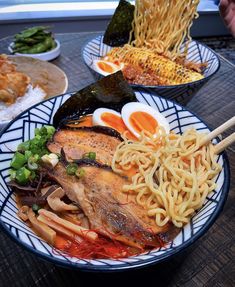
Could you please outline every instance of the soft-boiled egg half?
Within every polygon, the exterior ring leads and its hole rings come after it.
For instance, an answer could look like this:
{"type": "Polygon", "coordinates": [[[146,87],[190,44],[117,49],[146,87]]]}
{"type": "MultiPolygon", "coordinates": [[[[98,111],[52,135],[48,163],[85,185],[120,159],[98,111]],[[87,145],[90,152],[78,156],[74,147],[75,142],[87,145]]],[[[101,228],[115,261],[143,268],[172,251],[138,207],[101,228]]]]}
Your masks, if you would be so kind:
{"type": "Polygon", "coordinates": [[[121,114],[114,110],[105,108],[99,108],[94,111],[92,119],[93,123],[93,125],[98,125],[110,127],[117,130],[118,132],[122,133],[126,131],[127,129],[122,119],[121,114]]]}
{"type": "Polygon", "coordinates": [[[124,65],[122,64],[120,64],[118,65],[108,61],[102,60],[94,60],[92,66],[93,64],[93,69],[100,74],[103,74],[101,75],[106,76],[114,73],[122,69],[124,65]]]}
{"type": "Polygon", "coordinates": [[[166,133],[170,133],[170,129],[169,124],[164,116],[153,108],[152,107],[142,103],[134,102],[130,102],[123,106],[121,113],[122,118],[126,126],[130,131],[130,132],[138,138],[143,130],[147,131],[155,136],[158,132],[159,127],[163,127],[164,128],[166,133]]]}
{"type": "Polygon", "coordinates": [[[126,136],[131,139],[137,139],[140,135],[143,130],[147,131],[155,136],[158,133],[159,127],[163,127],[168,134],[171,131],[168,123],[165,117],[160,113],[153,108],[147,105],[141,103],[135,102],[131,102],[123,106],[121,113],[111,109],[105,108],[100,108],[96,109],[93,113],[92,120],[93,125],[98,125],[110,127],[117,130],[118,132],[122,134],[126,131],[126,136]]]}

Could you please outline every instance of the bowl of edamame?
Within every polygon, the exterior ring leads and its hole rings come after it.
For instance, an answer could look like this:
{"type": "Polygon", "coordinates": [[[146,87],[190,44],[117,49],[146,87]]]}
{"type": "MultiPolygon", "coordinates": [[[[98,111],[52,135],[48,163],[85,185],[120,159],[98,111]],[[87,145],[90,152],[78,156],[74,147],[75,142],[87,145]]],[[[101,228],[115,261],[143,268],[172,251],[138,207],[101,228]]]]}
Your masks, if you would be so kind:
{"type": "Polygon", "coordinates": [[[14,41],[10,44],[8,48],[11,53],[15,55],[26,56],[36,58],[42,60],[49,61],[59,56],[60,52],[60,44],[58,40],[54,39],[52,32],[48,31],[50,27],[42,26],[35,26],[22,31],[14,36],[14,41]]]}

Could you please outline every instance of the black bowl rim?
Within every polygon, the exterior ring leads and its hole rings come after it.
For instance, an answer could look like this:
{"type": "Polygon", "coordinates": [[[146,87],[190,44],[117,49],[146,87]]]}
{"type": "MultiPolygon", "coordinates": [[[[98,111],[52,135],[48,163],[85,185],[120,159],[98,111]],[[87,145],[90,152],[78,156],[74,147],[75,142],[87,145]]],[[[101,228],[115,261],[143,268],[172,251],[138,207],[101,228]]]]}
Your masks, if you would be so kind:
{"type": "MultiPolygon", "coordinates": [[[[183,88],[188,86],[189,87],[193,86],[194,85],[199,85],[203,83],[205,83],[213,76],[217,73],[220,68],[221,64],[221,62],[219,56],[216,52],[205,44],[193,39],[191,40],[196,43],[198,45],[200,45],[211,51],[215,57],[218,62],[218,66],[215,71],[211,74],[199,80],[192,82],[182,84],[174,85],[167,85],[169,86],[161,85],[155,86],[147,85],[129,84],[134,88],[146,88],[158,90],[165,89],[169,90],[172,89],[183,88]]],[[[102,77],[104,77],[104,76],[100,74],[93,69],[88,65],[84,59],[84,50],[89,43],[94,40],[98,38],[103,36],[103,34],[99,34],[101,35],[98,35],[94,38],[87,41],[86,42],[83,46],[82,49],[82,57],[84,62],[89,69],[98,75],[102,77]]]]}
{"type": "MultiPolygon", "coordinates": [[[[22,241],[12,233],[0,219],[0,229],[4,232],[15,242],[21,246],[26,250],[36,255],[40,258],[62,267],[90,272],[115,272],[132,269],[137,269],[160,263],[166,261],[185,250],[189,246],[197,240],[204,234],[208,231],[218,217],[222,211],[227,198],[230,186],[230,174],[229,161],[226,152],[223,152],[222,154],[224,162],[224,182],[222,187],[220,200],[215,209],[212,215],[205,225],[195,234],[189,239],[182,244],[176,247],[172,247],[172,250],[160,255],[156,259],[155,255],[152,259],[146,259],[136,262],[126,263],[117,265],[106,264],[108,265],[92,265],[90,264],[84,265],[80,263],[69,262],[56,258],[50,256],[40,251],[36,250],[28,245],[22,241]]],[[[45,102],[49,101],[53,99],[61,97],[65,95],[73,95],[74,91],[70,93],[65,93],[45,100],[32,106],[21,113],[5,127],[3,129],[0,133],[0,138],[12,123],[16,121],[26,112],[45,102]]],[[[199,117],[193,112],[189,109],[187,109],[176,102],[176,101],[163,98],[163,97],[154,95],[149,92],[144,92],[152,97],[157,97],[168,101],[180,107],[184,110],[189,112],[195,116],[210,130],[209,126],[199,117]]],[[[13,192],[10,192],[4,201],[0,209],[0,217],[7,202],[13,192]]],[[[135,90],[138,92],[141,94],[141,91],[135,90]]],[[[88,259],[83,261],[89,261],[88,259]]]]}

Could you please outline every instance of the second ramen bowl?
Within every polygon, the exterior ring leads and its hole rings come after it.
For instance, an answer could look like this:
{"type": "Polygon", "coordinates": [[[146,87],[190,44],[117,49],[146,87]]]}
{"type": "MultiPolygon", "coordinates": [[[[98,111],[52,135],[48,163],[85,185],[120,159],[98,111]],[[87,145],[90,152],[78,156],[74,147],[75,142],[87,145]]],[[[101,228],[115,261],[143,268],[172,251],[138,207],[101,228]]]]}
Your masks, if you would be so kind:
{"type": "MultiPolygon", "coordinates": [[[[196,41],[192,41],[189,45],[187,57],[187,61],[192,61],[196,63],[202,63],[206,62],[207,66],[203,73],[204,77],[203,79],[185,84],[166,86],[154,86],[132,85],[135,88],[146,90],[152,93],[156,93],[156,94],[168,99],[174,100],[182,105],[186,105],[193,97],[200,88],[219,70],[220,66],[220,62],[219,58],[215,52],[211,49],[205,45],[196,41]]],[[[87,43],[84,48],[82,53],[84,61],[87,65],[92,71],[97,78],[102,77],[98,73],[94,71],[93,66],[93,61],[99,59],[107,54],[113,47],[107,45],[103,43],[103,37],[104,36],[100,35],[87,43]]],[[[181,48],[183,52],[185,46],[183,44],[181,48]]]]}

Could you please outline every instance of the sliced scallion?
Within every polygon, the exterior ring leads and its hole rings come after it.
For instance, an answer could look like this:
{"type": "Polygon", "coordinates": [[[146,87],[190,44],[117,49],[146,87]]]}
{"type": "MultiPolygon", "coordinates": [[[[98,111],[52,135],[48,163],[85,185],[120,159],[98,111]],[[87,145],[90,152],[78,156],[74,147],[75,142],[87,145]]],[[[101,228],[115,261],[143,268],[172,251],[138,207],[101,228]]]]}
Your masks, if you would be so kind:
{"type": "Polygon", "coordinates": [[[26,162],[25,156],[21,153],[20,152],[16,152],[13,157],[11,163],[11,167],[12,167],[17,170],[18,169],[22,167],[26,162]]]}
{"type": "Polygon", "coordinates": [[[75,175],[76,172],[78,168],[78,165],[76,163],[73,163],[69,164],[66,168],[66,173],[69,175],[75,175]]]}
{"type": "Polygon", "coordinates": [[[28,168],[22,167],[16,171],[16,175],[15,178],[18,183],[22,185],[23,185],[27,184],[30,178],[31,173],[30,170],[26,169],[28,168]]]}
{"type": "Polygon", "coordinates": [[[79,178],[82,178],[85,174],[85,170],[83,168],[79,168],[76,172],[76,176],[79,178]]]}
{"type": "Polygon", "coordinates": [[[83,157],[83,158],[87,158],[92,160],[96,160],[96,153],[94,152],[88,152],[90,153],[85,153],[83,157]]]}

